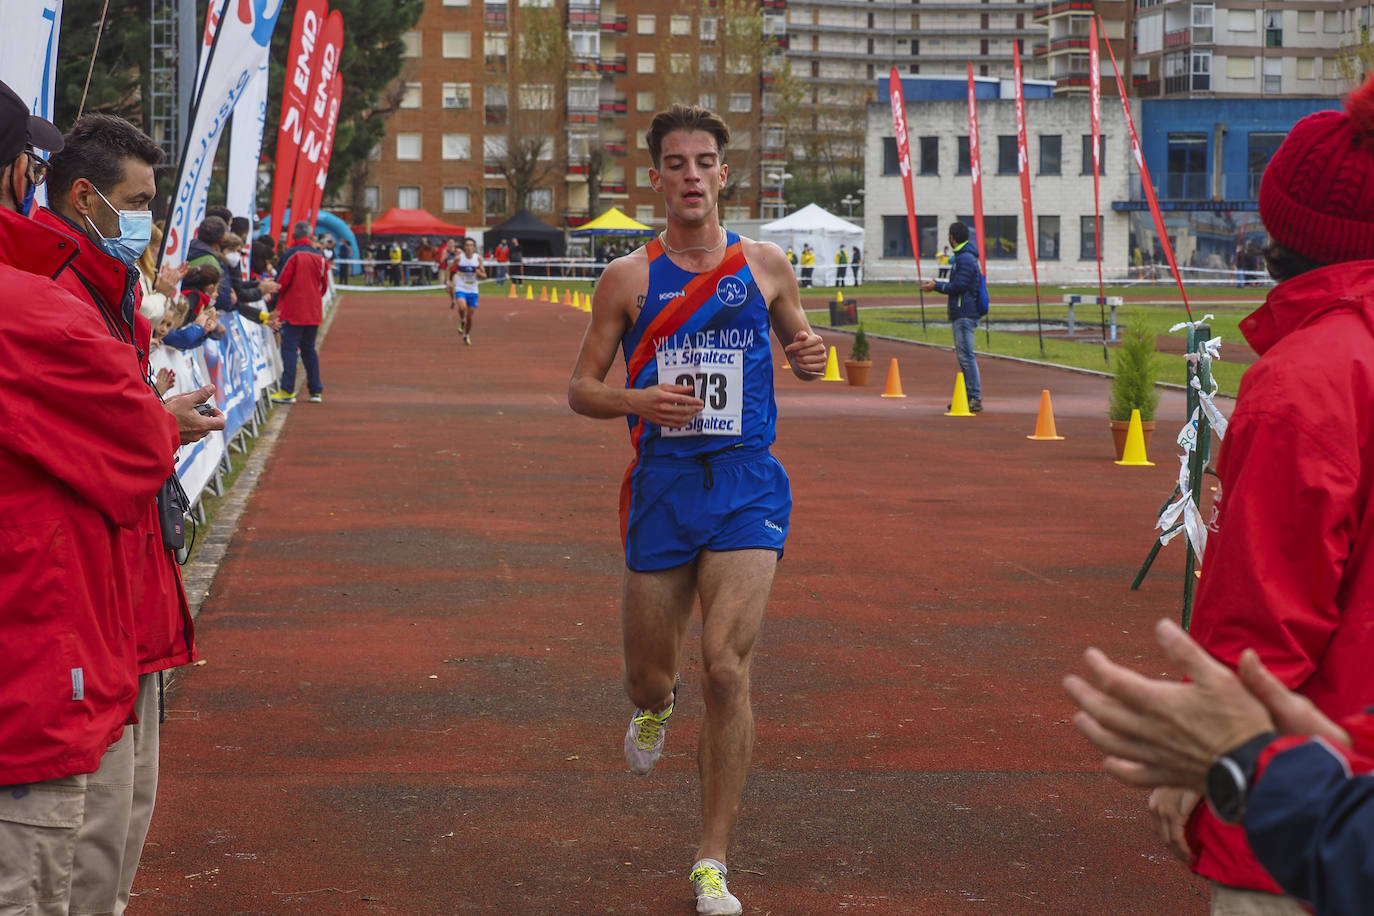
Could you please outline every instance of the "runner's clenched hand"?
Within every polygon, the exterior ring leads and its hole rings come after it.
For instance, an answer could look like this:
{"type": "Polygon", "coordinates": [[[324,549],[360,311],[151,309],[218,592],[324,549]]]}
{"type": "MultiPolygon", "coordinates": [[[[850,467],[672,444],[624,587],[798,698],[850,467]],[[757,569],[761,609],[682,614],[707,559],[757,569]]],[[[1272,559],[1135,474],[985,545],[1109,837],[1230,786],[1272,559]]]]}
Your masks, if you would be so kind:
{"type": "Polygon", "coordinates": [[[704,408],[704,402],[695,396],[695,390],[692,385],[659,384],[635,391],[635,413],[645,420],[667,428],[676,428],[684,426],[704,408]]]}
{"type": "Polygon", "coordinates": [[[823,374],[826,366],[827,352],[823,339],[819,335],[807,330],[797,331],[795,339],[784,348],[789,362],[798,374],[804,373],[813,375],[823,374]]]}

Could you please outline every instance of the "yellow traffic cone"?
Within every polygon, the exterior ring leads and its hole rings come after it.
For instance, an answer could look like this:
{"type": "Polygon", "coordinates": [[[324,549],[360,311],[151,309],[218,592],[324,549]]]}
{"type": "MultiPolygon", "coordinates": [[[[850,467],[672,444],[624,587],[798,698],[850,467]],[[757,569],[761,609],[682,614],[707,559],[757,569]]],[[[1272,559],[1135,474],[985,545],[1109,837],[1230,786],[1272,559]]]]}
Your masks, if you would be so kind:
{"type": "Polygon", "coordinates": [[[526,295],[525,297],[527,301],[531,301],[535,299],[532,285],[531,286],[526,287],[526,295]]]}
{"type": "Polygon", "coordinates": [[[836,348],[833,344],[829,349],[825,372],[822,381],[840,382],[845,380],[840,376],[836,348]]]}
{"type": "Polygon", "coordinates": [[[571,303],[570,303],[573,308],[580,310],[582,309],[582,300],[580,291],[573,291],[572,296],[571,303]]]}
{"type": "Polygon", "coordinates": [[[1042,391],[1035,433],[1027,437],[1028,439],[1045,441],[1052,440],[1064,440],[1063,436],[1057,435],[1049,389],[1043,389],[1042,391]]]}
{"type": "Polygon", "coordinates": [[[881,397],[886,398],[904,398],[907,396],[903,393],[898,366],[898,359],[892,358],[890,364],[885,390],[881,397]]]}
{"type": "Polygon", "coordinates": [[[963,372],[958,372],[956,379],[956,383],[949,410],[944,415],[959,417],[971,417],[975,415],[969,410],[969,405],[963,372]]]}
{"type": "Polygon", "coordinates": [[[590,294],[583,294],[580,307],[582,311],[590,313],[592,311],[591,298],[590,294]]]}
{"type": "Polygon", "coordinates": [[[1122,459],[1114,463],[1123,466],[1155,466],[1147,458],[1139,410],[1133,409],[1122,459]]]}

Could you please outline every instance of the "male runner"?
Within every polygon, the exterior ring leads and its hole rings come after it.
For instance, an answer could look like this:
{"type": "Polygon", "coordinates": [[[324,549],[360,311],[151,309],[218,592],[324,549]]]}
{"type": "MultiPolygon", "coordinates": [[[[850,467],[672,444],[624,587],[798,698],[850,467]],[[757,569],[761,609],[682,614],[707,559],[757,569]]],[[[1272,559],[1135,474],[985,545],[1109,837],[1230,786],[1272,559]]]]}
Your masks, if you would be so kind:
{"type": "Polygon", "coordinates": [[[625,755],[632,772],[648,774],[663,751],[664,726],[673,710],[683,638],[697,597],[701,600],[704,718],[698,750],[703,834],[690,875],[699,914],[739,914],[743,909],[726,887],[726,852],[750,760],[754,730],[749,688],[751,657],[787,531],[792,499],[786,473],[770,452],[776,421],[769,327],[779,335],[796,376],[809,381],[823,374],[827,349],[806,321],[792,267],[776,245],[741,238],[719,226],[716,201],[728,171],[723,156],[730,130],[717,115],[701,107],[676,105],[654,116],[646,141],[652,158],[651,186],[665,197],[668,228],[649,244],[609,264],[595,290],[590,321],[570,384],[569,401],[574,411],[596,418],[627,417],[636,456],[625,473],[620,502],[626,561],[622,617],[627,693],[637,708],[625,737],[625,755]],[[618,346],[623,348],[628,378],[624,389],[605,383],[618,346]]]}
{"type": "Polygon", "coordinates": [[[464,238],[461,252],[450,261],[450,274],[448,285],[451,294],[457,303],[460,324],[459,333],[463,335],[464,343],[470,346],[472,326],[478,304],[478,280],[487,278],[481,257],[476,252],[476,242],[471,238],[464,238]]]}

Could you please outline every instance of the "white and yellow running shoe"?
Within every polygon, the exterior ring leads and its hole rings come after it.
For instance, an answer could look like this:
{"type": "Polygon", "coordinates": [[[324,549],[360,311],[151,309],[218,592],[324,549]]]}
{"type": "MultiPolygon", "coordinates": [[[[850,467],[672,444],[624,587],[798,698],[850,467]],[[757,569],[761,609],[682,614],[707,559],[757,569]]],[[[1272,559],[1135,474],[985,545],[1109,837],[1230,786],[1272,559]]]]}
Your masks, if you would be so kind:
{"type": "Polygon", "coordinates": [[[728,891],[725,878],[727,869],[725,865],[715,860],[707,858],[699,861],[695,864],[689,876],[697,900],[696,911],[699,916],[738,916],[743,912],[741,902],[728,891]]]}
{"type": "Polygon", "coordinates": [[[673,712],[680,679],[675,677],[672,700],[666,709],[657,714],[642,710],[636,710],[627,729],[624,742],[625,757],[630,770],[635,774],[644,775],[651,771],[662,754],[664,743],[664,729],[673,712]]]}

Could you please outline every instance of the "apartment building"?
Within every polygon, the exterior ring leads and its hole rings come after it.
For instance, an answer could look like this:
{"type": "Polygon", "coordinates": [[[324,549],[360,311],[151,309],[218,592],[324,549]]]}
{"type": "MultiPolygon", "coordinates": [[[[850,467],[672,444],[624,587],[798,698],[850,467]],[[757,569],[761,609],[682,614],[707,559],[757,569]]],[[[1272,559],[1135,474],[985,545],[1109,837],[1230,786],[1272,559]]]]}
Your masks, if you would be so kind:
{"type": "Polygon", "coordinates": [[[1249,98],[1338,96],[1354,86],[1341,64],[1342,50],[1357,42],[1367,42],[1374,3],[1343,0],[1136,0],[1135,23],[1137,54],[1135,61],[1137,88],[1142,98],[1249,98]]]}
{"type": "Polygon", "coordinates": [[[405,36],[406,59],[392,116],[362,182],[365,207],[375,214],[395,206],[424,209],[446,220],[474,227],[494,225],[517,210],[519,190],[507,176],[515,152],[523,156],[530,181],[522,202],[539,218],[553,225],[575,226],[614,205],[643,222],[663,221],[661,198],[650,189],[644,135],[653,113],[673,102],[699,103],[720,111],[732,126],[730,186],[722,193],[721,210],[728,219],[756,218],[772,190],[764,187],[769,163],[783,158],[782,132],[764,111],[765,59],[781,46],[739,34],[739,11],[782,6],[784,0],[430,0],[414,30],[405,36]],[[551,15],[562,40],[563,68],[530,60],[524,44],[548,25],[551,15]]]}
{"type": "Polygon", "coordinates": [[[1033,48],[1033,56],[1042,65],[1041,76],[1054,82],[1056,94],[1090,94],[1090,27],[1094,17],[1099,17],[1098,46],[1101,89],[1104,96],[1119,96],[1115,73],[1111,64],[1111,53],[1114,53],[1128,95],[1132,94],[1134,46],[1132,24],[1133,5],[1130,0],[1054,0],[1036,7],[1033,22],[1044,29],[1033,48]]]}

